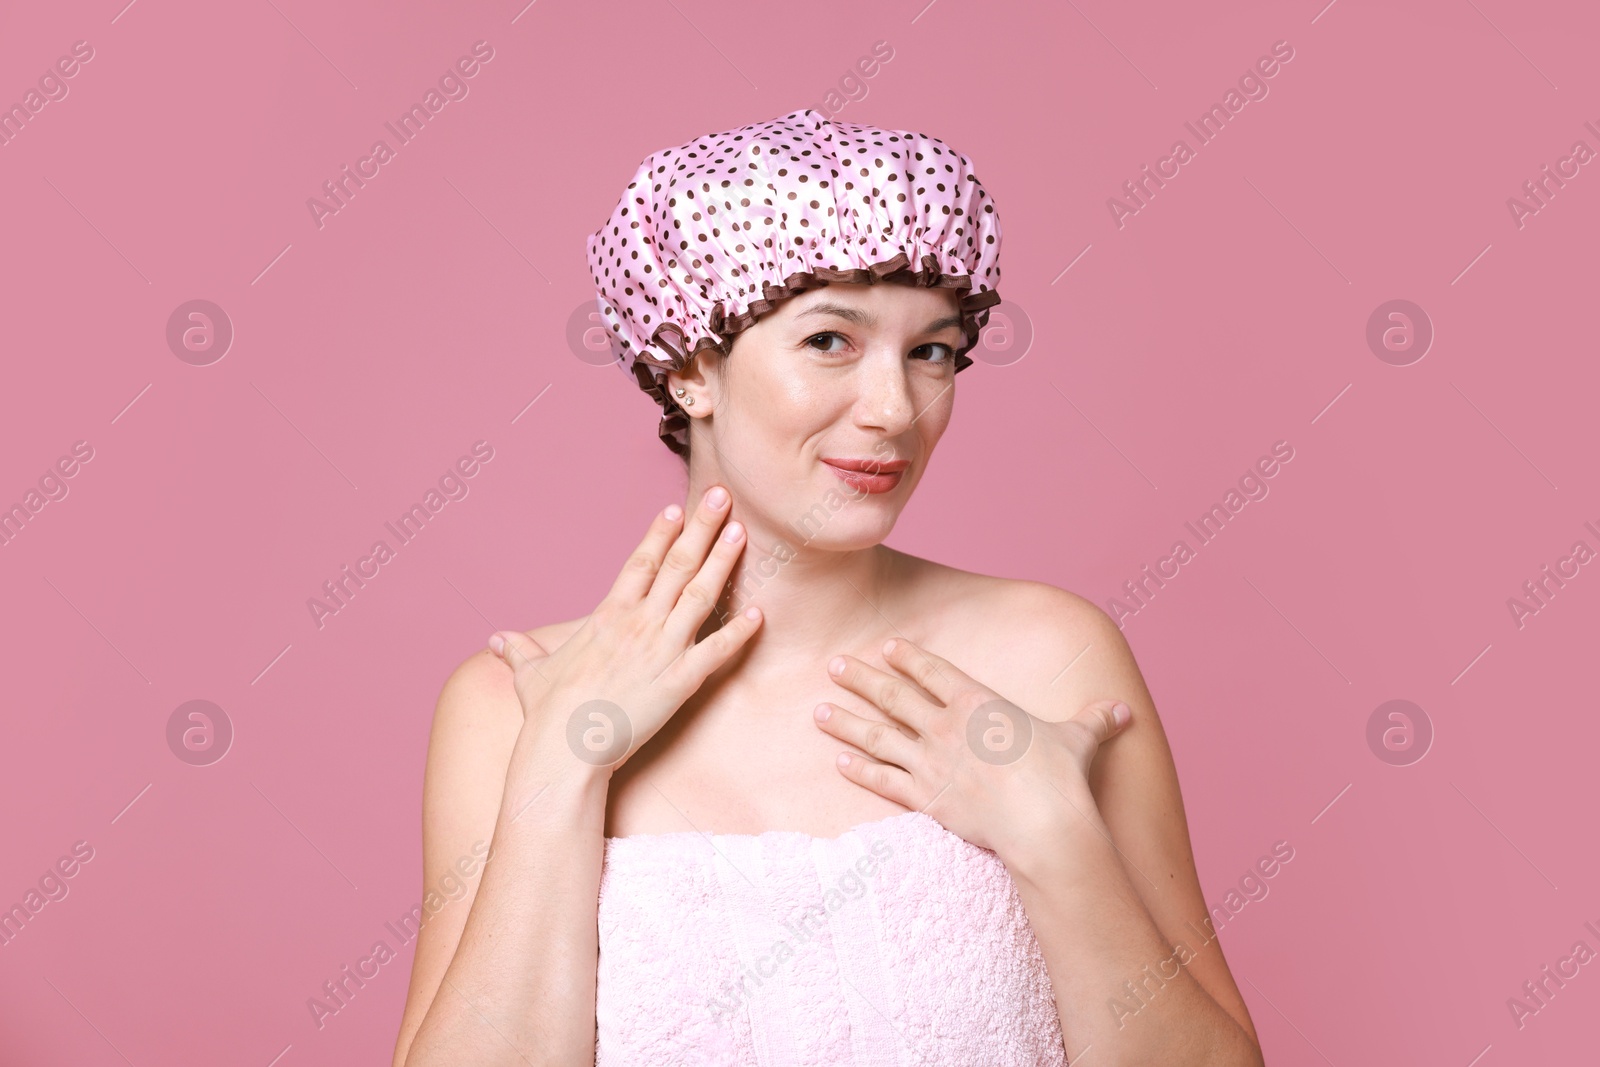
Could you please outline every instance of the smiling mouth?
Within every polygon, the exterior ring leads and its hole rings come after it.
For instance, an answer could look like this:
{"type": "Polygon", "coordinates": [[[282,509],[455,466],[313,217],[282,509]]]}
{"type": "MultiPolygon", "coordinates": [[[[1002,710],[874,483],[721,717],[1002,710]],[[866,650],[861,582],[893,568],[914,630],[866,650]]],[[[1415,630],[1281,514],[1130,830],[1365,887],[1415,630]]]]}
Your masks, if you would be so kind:
{"type": "Polygon", "coordinates": [[[838,469],[873,474],[902,473],[909,465],[909,461],[901,459],[887,461],[875,459],[824,458],[823,462],[838,469]]]}
{"type": "Polygon", "coordinates": [[[905,460],[884,462],[872,460],[822,460],[842,480],[855,489],[870,494],[877,494],[889,492],[898,486],[909,463],[905,460]]]}

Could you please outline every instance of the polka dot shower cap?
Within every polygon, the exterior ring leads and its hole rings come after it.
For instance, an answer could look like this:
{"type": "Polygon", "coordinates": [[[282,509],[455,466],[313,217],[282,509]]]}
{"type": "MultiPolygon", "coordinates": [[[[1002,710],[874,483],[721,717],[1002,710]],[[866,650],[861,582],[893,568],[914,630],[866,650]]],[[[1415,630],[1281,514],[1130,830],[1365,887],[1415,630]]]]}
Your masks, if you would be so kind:
{"type": "Polygon", "coordinates": [[[588,259],[613,357],[664,410],[657,433],[673,452],[688,455],[688,416],[671,397],[665,373],[682,367],[703,347],[729,353],[734,337],[786,298],[823,284],[889,282],[957,289],[967,342],[954,357],[957,373],[973,362],[967,355],[998,296],[1000,229],[992,199],[975,178],[969,158],[927,135],[831,121],[818,111],[806,109],[655,152],[644,160],[607,222],[587,239],[588,259]]]}

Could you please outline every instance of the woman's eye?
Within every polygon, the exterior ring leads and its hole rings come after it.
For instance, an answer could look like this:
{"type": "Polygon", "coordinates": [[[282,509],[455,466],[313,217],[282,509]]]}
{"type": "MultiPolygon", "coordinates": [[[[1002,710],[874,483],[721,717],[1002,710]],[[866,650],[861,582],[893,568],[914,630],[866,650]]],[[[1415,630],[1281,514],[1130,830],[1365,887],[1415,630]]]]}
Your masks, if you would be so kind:
{"type": "MultiPolygon", "coordinates": [[[[835,332],[825,332],[814,335],[807,339],[807,344],[811,345],[819,339],[831,338],[835,338],[841,341],[845,340],[842,334],[835,332]]],[[[830,354],[838,353],[839,349],[823,348],[814,348],[814,350],[830,354]]]]}
{"type": "MultiPolygon", "coordinates": [[[[805,343],[815,351],[825,354],[840,354],[848,343],[848,338],[834,330],[813,335],[807,338],[805,343]],[[841,342],[841,347],[830,347],[832,341],[841,342]],[[823,342],[820,347],[817,342],[823,342]]],[[[954,356],[954,350],[950,345],[939,343],[929,343],[913,349],[912,358],[923,360],[935,365],[951,362],[954,356]]]]}

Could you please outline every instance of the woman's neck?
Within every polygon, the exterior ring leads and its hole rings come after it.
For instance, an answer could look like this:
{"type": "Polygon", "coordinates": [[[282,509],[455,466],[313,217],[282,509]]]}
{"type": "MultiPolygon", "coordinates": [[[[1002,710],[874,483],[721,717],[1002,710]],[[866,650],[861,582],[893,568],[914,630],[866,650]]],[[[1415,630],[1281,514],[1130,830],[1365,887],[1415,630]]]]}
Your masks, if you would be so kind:
{"type": "Polygon", "coordinates": [[[703,637],[721,627],[723,621],[753,605],[764,615],[759,629],[738,658],[740,668],[780,669],[814,658],[819,672],[833,655],[857,648],[863,639],[897,628],[888,601],[900,582],[899,554],[882,545],[839,551],[806,544],[805,535],[790,528],[772,529],[750,523],[735,509],[734,516],[745,526],[747,539],[717,605],[701,632],[703,637]]]}

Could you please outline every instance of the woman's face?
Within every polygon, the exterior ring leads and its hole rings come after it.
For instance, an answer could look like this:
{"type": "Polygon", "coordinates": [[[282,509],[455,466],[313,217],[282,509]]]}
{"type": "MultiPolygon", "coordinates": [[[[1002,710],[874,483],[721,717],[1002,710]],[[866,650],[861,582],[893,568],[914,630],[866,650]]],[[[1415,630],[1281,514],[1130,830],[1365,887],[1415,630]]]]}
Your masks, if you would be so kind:
{"type": "Polygon", "coordinates": [[[788,299],[736,337],[727,359],[703,355],[698,364],[705,381],[689,383],[710,402],[711,417],[691,420],[693,485],[725,484],[735,496],[736,509],[748,526],[767,526],[797,548],[808,542],[834,550],[868,547],[884,540],[911,495],[951,417],[954,399],[954,355],[965,339],[955,290],[891,283],[837,284],[812,289],[788,299]]]}

